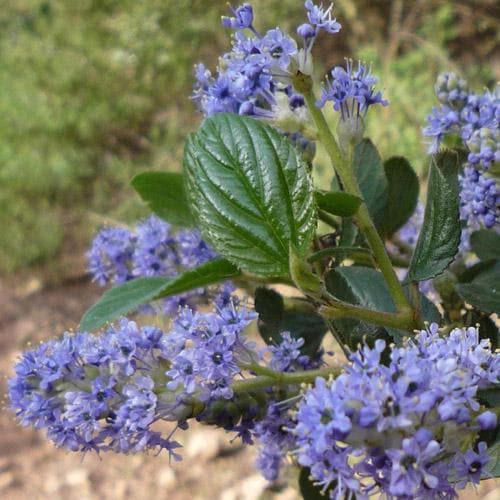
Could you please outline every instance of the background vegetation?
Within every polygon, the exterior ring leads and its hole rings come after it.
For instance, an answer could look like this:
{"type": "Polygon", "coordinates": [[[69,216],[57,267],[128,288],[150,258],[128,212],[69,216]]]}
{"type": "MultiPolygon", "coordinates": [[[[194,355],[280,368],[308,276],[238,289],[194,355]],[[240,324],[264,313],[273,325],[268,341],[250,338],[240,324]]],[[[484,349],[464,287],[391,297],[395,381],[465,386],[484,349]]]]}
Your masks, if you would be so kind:
{"type": "MultiPolygon", "coordinates": [[[[189,99],[193,64],[199,60],[213,68],[218,55],[229,47],[229,34],[219,26],[219,16],[226,13],[226,0],[79,0],[3,0],[0,15],[0,228],[0,272],[11,272],[21,267],[58,261],[62,255],[84,251],[94,229],[107,220],[129,220],[141,215],[141,205],[128,186],[130,176],[148,168],[176,170],[180,165],[184,135],[195,127],[200,117],[189,99]]],[[[321,38],[316,49],[316,59],[326,70],[347,56],[371,61],[392,106],[370,116],[369,133],[383,152],[408,155],[417,169],[422,171],[425,146],[420,133],[426,115],[434,104],[433,85],[437,72],[451,69],[466,75],[474,85],[492,85],[499,75],[497,22],[500,15],[497,0],[431,1],[337,0],[335,11],[344,28],[338,36],[321,38]]],[[[293,30],[303,17],[302,0],[261,0],[253,2],[257,15],[257,24],[265,28],[279,24],[293,30]]]]}

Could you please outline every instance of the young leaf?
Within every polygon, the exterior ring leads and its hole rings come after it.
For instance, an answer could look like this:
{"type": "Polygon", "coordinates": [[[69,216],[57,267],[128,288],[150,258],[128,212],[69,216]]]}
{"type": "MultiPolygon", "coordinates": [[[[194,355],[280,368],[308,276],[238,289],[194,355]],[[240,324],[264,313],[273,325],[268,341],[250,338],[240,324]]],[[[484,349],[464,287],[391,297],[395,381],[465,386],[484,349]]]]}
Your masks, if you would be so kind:
{"type": "Polygon", "coordinates": [[[314,309],[308,301],[299,298],[285,301],[279,293],[269,288],[259,287],[255,293],[255,310],[259,314],[258,327],[260,335],[267,344],[276,345],[282,341],[282,333],[288,330],[293,338],[303,338],[305,342],[301,350],[302,354],[314,355],[317,351],[327,330],[327,326],[322,317],[314,309]]]}
{"type": "Polygon", "coordinates": [[[197,133],[190,136],[185,149],[184,163],[187,192],[193,213],[206,239],[223,255],[241,268],[254,274],[282,276],[289,274],[289,246],[296,248],[299,255],[304,256],[308,249],[316,226],[315,202],[312,182],[303,159],[288,139],[267,124],[249,117],[221,113],[206,119],[197,133]]]}
{"type": "Polygon", "coordinates": [[[481,274],[475,279],[469,283],[462,283],[457,285],[457,290],[461,297],[468,303],[474,307],[486,313],[500,313],[500,269],[492,272],[488,272],[481,274]]]}
{"type": "Polygon", "coordinates": [[[471,247],[473,251],[481,260],[500,259],[500,235],[490,230],[483,229],[473,233],[470,238],[471,247]]]}
{"type": "Polygon", "coordinates": [[[461,229],[459,219],[459,188],[458,177],[459,155],[452,151],[444,151],[432,157],[428,186],[427,201],[424,220],[408,272],[408,281],[421,281],[432,278],[442,273],[452,261],[458,250],[461,229]]]}
{"type": "Polygon", "coordinates": [[[164,172],[152,172],[140,173],[133,177],[131,184],[141,197],[148,205],[150,209],[163,219],[175,225],[189,227],[194,226],[194,220],[191,214],[190,209],[184,189],[184,182],[183,177],[180,173],[164,172]]]}
{"type": "Polygon", "coordinates": [[[103,294],[102,298],[87,311],[82,318],[80,326],[82,331],[91,331],[96,329],[126,313],[136,310],[139,306],[157,299],[182,293],[194,289],[230,279],[239,275],[240,271],[231,263],[224,259],[215,259],[173,278],[159,277],[149,277],[137,278],[109,290],[103,294]]]}
{"type": "Polygon", "coordinates": [[[390,237],[407,222],[415,210],[417,204],[419,191],[419,182],[418,178],[410,164],[404,157],[393,157],[384,162],[384,169],[388,184],[388,196],[380,229],[385,236],[390,237]]]}
{"type": "Polygon", "coordinates": [[[344,217],[350,217],[356,213],[362,201],[360,198],[344,192],[339,191],[335,192],[321,191],[316,191],[315,194],[316,202],[319,208],[333,215],[344,217]]]}
{"type": "Polygon", "coordinates": [[[388,184],[381,158],[376,148],[369,139],[363,139],[355,148],[353,158],[353,167],[363,198],[374,221],[377,226],[381,224],[383,219],[385,207],[387,203],[387,194],[388,184]]]}

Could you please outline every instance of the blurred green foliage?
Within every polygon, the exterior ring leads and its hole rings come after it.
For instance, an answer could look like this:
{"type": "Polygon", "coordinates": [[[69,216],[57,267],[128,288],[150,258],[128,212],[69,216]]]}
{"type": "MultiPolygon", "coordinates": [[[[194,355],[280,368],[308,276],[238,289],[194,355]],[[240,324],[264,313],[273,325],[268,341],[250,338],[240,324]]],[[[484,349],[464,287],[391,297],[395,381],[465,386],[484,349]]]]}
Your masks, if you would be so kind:
{"type": "MultiPolygon", "coordinates": [[[[213,68],[217,58],[229,45],[228,33],[219,27],[219,17],[226,12],[226,0],[142,0],[3,0],[0,15],[0,227],[0,271],[8,271],[54,257],[65,241],[64,251],[82,252],[78,242],[89,238],[92,228],[102,216],[124,220],[141,214],[142,207],[128,186],[129,179],[136,172],[147,169],[178,169],[185,135],[200,120],[189,99],[194,62],[201,61],[213,68]]],[[[450,69],[447,44],[455,38],[456,13],[450,2],[414,2],[424,4],[409,31],[409,39],[401,39],[389,50],[391,22],[384,13],[394,2],[337,0],[336,13],[346,29],[337,37],[319,39],[315,58],[325,69],[341,62],[345,55],[372,61],[391,102],[391,107],[370,118],[369,132],[387,153],[405,153],[420,167],[424,146],[419,131],[426,114],[434,103],[432,86],[437,70],[450,69]],[[375,23],[379,36],[372,36],[367,28],[375,23]]],[[[254,2],[258,25],[265,27],[280,26],[291,29],[302,21],[302,0],[260,0],[254,2]]]]}

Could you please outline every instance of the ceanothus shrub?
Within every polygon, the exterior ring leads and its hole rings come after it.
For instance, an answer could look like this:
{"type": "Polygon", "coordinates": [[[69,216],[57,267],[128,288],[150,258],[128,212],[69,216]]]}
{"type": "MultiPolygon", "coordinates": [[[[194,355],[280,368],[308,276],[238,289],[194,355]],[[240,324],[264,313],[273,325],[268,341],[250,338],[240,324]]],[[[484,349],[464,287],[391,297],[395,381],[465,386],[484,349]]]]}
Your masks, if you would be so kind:
{"type": "Polygon", "coordinates": [[[131,228],[105,227],[97,234],[88,253],[88,268],[97,284],[114,286],[83,316],[79,331],[44,343],[22,355],[9,382],[10,404],[21,424],[43,429],[55,444],[76,452],[107,451],[130,453],[154,450],[182,459],[175,433],[186,431],[193,420],[222,428],[258,450],[257,466],[269,482],[278,479],[282,466],[298,466],[300,491],[305,498],[364,498],[382,493],[388,498],[453,498],[468,484],[500,475],[498,428],[500,377],[498,314],[500,310],[499,157],[499,91],[475,93],[455,74],[443,74],[435,85],[438,105],[430,114],[423,134],[430,139],[430,166],[425,206],[419,200],[419,180],[405,157],[381,158],[374,144],[364,136],[364,118],[371,107],[388,105],[369,66],[361,62],[333,68],[316,93],[312,49],[320,33],[334,35],[342,28],[328,8],[305,1],[306,22],[298,27],[296,40],[278,27],[265,32],[255,26],[252,6],[244,3],[221,21],[232,32],[231,51],[221,56],[214,72],[198,64],[193,99],[204,117],[199,130],[187,137],[183,173],[147,172],[135,176],[131,183],[155,214],[131,228]],[[317,144],[331,159],[334,175],[328,190],[312,182],[317,144]],[[337,344],[337,361],[327,364],[322,345],[326,334],[337,344]],[[160,317],[163,329],[122,317],[131,313],[160,317]],[[286,298],[272,287],[280,283],[302,292],[286,298]],[[331,106],[339,118],[333,129],[323,115],[323,108],[331,106]],[[155,425],[160,420],[176,422],[174,431],[166,436],[155,425]],[[264,343],[258,344],[248,337],[248,326],[255,323],[264,343]]]}

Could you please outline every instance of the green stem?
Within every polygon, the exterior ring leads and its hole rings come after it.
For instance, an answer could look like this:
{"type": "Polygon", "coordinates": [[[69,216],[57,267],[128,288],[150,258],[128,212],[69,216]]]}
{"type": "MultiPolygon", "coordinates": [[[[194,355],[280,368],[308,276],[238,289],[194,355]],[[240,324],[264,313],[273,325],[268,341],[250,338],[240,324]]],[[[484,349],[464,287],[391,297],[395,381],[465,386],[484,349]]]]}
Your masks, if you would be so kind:
{"type": "Polygon", "coordinates": [[[327,318],[334,319],[348,317],[363,320],[376,325],[384,326],[411,331],[419,326],[415,321],[412,316],[402,313],[390,313],[365,309],[361,307],[349,304],[341,301],[329,299],[330,305],[321,307],[319,312],[327,318]]]}
{"type": "Polygon", "coordinates": [[[331,227],[338,230],[339,228],[339,224],[337,220],[331,215],[327,212],[321,209],[318,209],[318,215],[319,219],[331,227]]]}
{"type": "MultiPolygon", "coordinates": [[[[312,118],[317,128],[319,138],[329,155],[335,169],[338,174],[347,193],[363,198],[356,179],[347,160],[338,145],[321,110],[316,105],[316,101],[312,89],[312,79],[306,75],[299,74],[293,82],[297,89],[303,94],[312,118]]],[[[379,268],[386,280],[388,287],[397,309],[408,316],[412,316],[411,307],[406,297],[402,286],[398,279],[382,240],[379,235],[368,211],[366,203],[362,203],[358,210],[356,217],[358,225],[368,242],[379,268]]]]}
{"type": "Polygon", "coordinates": [[[232,386],[234,393],[250,392],[272,387],[281,387],[291,385],[296,385],[313,383],[317,377],[327,378],[331,376],[336,377],[342,372],[340,367],[312,370],[300,372],[275,372],[271,370],[272,376],[265,375],[235,382],[232,386]]]}

